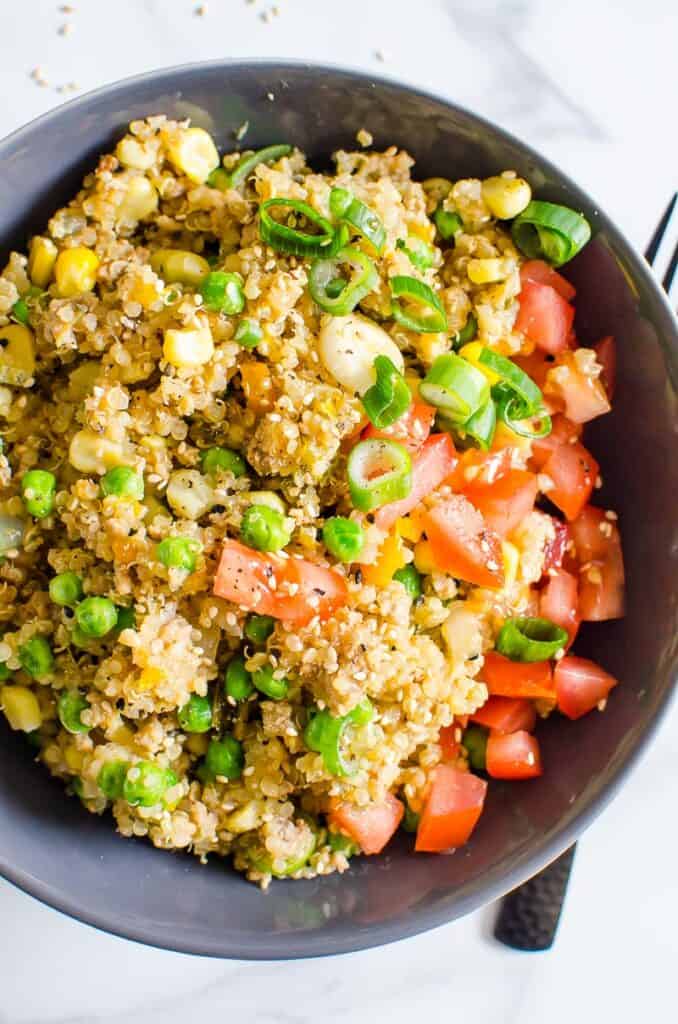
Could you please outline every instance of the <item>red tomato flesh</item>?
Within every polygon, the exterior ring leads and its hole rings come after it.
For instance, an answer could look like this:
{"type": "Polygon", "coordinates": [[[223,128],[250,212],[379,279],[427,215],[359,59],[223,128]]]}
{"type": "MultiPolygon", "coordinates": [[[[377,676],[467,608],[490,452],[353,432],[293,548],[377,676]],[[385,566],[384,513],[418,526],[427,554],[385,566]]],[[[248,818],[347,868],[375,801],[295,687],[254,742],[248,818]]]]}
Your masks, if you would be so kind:
{"type": "Polygon", "coordinates": [[[510,697],[519,697],[532,699],[543,698],[549,699],[556,697],[550,662],[521,663],[512,661],[495,651],[486,652],[483,668],[480,672],[480,677],[485,683],[491,695],[510,697]]]}
{"type": "Polygon", "coordinates": [[[370,804],[364,807],[359,807],[340,800],[333,800],[327,820],[340,831],[350,836],[361,848],[365,854],[377,854],[385,847],[397,829],[404,814],[404,804],[388,792],[383,802],[370,804]]]}
{"type": "Polygon", "coordinates": [[[213,588],[215,594],[245,609],[301,625],[307,624],[316,614],[321,620],[327,619],[346,603],[348,591],[344,578],[334,571],[297,558],[281,558],[253,550],[232,539],[223,542],[222,552],[213,588]],[[289,587],[296,592],[290,594],[289,587]]]}
{"type": "Polygon", "coordinates": [[[521,265],[520,275],[522,285],[527,281],[548,285],[556,290],[563,298],[569,302],[573,300],[576,294],[576,289],[569,281],[553,269],[549,264],[541,260],[530,260],[521,265]]]}
{"type": "Polygon", "coordinates": [[[546,398],[554,396],[564,403],[565,413],[571,421],[582,424],[610,411],[611,406],[601,379],[583,371],[580,359],[585,350],[581,349],[576,354],[568,351],[559,356],[547,376],[544,392],[546,398]]]}
{"type": "Polygon", "coordinates": [[[623,617],[625,610],[625,573],[620,534],[615,522],[607,517],[604,510],[588,505],[571,524],[572,536],[580,565],[579,588],[579,614],[584,621],[602,621],[623,617]]]}
{"type": "Polygon", "coordinates": [[[470,716],[470,720],[489,729],[494,733],[507,734],[522,730],[530,732],[534,729],[536,722],[536,711],[532,701],[522,698],[512,698],[496,696],[491,696],[484,705],[470,716]]]}
{"type": "Polygon", "coordinates": [[[583,426],[574,423],[561,414],[556,414],[552,419],[552,430],[546,437],[535,439],[532,443],[531,462],[535,469],[540,470],[556,450],[563,445],[574,443],[580,440],[583,430],[583,426]]]}
{"type": "Polygon", "coordinates": [[[470,773],[462,771],[450,765],[440,764],[433,770],[430,790],[421,815],[416,837],[415,850],[419,852],[440,852],[462,846],[469,839],[482,811],[488,783],[470,773]]]}
{"type": "Polygon", "coordinates": [[[592,661],[573,655],[568,655],[557,662],[554,674],[558,709],[570,719],[578,719],[598,706],[601,701],[606,700],[609,693],[619,682],[592,661]]]}
{"type": "Polygon", "coordinates": [[[479,586],[500,587],[504,581],[503,562],[500,539],[486,524],[480,512],[462,495],[453,495],[426,511],[422,518],[425,532],[430,542],[435,563],[443,571],[479,586]]]}
{"type": "Polygon", "coordinates": [[[548,576],[546,584],[539,594],[539,613],[541,617],[546,618],[567,631],[569,636],[568,648],[573,642],[579,629],[580,619],[578,607],[578,579],[573,574],[561,569],[552,569],[548,576]]]}
{"type": "Polygon", "coordinates": [[[519,310],[514,329],[521,332],[541,350],[554,355],[567,349],[568,341],[574,318],[574,309],[557,290],[549,285],[538,283],[532,280],[524,280],[519,297],[519,310]]]}
{"type": "Polygon", "coordinates": [[[438,740],[441,749],[443,761],[452,761],[456,759],[459,753],[459,743],[457,742],[456,735],[459,727],[456,723],[440,729],[438,740]]]}
{"type": "Polygon", "coordinates": [[[436,490],[454,471],[458,458],[452,439],[448,433],[432,435],[426,440],[418,454],[413,458],[412,475],[412,488],[407,497],[399,501],[387,504],[378,509],[375,514],[375,523],[382,531],[388,531],[396,520],[412,511],[426,496],[436,490]]]}
{"type": "Polygon", "coordinates": [[[537,777],[542,774],[541,752],[537,738],[526,731],[521,730],[505,735],[491,733],[487,740],[486,755],[486,770],[492,778],[517,780],[537,777]]]}
{"type": "Polygon", "coordinates": [[[462,453],[452,474],[446,482],[456,491],[462,491],[473,484],[491,484],[507,473],[512,469],[512,454],[509,447],[504,447],[493,451],[484,452],[474,448],[468,449],[462,453]]]}
{"type": "Polygon", "coordinates": [[[543,571],[545,575],[552,569],[560,569],[571,542],[571,535],[568,524],[552,517],[551,518],[555,532],[555,537],[547,543],[544,555],[543,571]]]}
{"type": "Polygon", "coordinates": [[[385,438],[394,440],[404,445],[410,453],[415,453],[420,450],[430,433],[436,413],[435,408],[419,400],[413,400],[407,411],[394,423],[390,426],[380,430],[370,423],[363,432],[363,438],[385,438]]]}
{"type": "Polygon", "coordinates": [[[599,465],[587,449],[579,441],[572,444],[564,444],[555,449],[544,465],[541,471],[553,481],[554,487],[546,491],[547,497],[564,513],[568,520],[573,520],[579,515],[589,500],[594,488],[599,472],[599,465]]]}
{"type": "Polygon", "coordinates": [[[493,530],[501,537],[505,536],[518,526],[533,508],[537,495],[537,480],[535,475],[527,471],[512,469],[490,484],[479,482],[475,479],[462,490],[465,495],[482,515],[488,527],[493,530]]]}

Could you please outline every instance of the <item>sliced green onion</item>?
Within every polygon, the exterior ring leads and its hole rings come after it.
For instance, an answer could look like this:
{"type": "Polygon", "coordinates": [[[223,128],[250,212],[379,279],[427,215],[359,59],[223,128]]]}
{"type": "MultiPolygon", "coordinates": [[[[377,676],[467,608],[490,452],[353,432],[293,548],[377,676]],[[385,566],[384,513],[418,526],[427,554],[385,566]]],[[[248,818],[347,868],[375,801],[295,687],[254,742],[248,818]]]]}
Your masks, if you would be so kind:
{"type": "Polygon", "coordinates": [[[377,381],[362,395],[362,403],[371,422],[377,429],[382,430],[392,425],[406,412],[412,401],[411,392],[402,374],[387,356],[378,355],[373,362],[377,381]]]}
{"type": "Polygon", "coordinates": [[[413,811],[411,807],[406,802],[405,811],[401,823],[401,828],[408,833],[416,833],[418,829],[420,819],[420,815],[413,811]]]}
{"type": "Polygon", "coordinates": [[[467,750],[469,762],[472,768],[478,771],[484,771],[486,766],[486,750],[488,735],[486,728],[476,725],[471,725],[463,732],[462,744],[467,750]]]}
{"type": "Polygon", "coordinates": [[[568,642],[568,632],[550,620],[543,618],[521,617],[506,620],[496,640],[496,649],[511,660],[521,662],[539,662],[551,659],[559,650],[564,649],[568,642]]]}
{"type": "Polygon", "coordinates": [[[490,387],[486,376],[469,362],[455,353],[447,353],[437,357],[420,387],[420,394],[423,400],[442,410],[445,416],[458,426],[464,425],[475,413],[486,405],[490,397],[490,387]]]}
{"type": "Polygon", "coordinates": [[[23,325],[27,325],[29,321],[30,311],[27,303],[24,298],[19,298],[15,304],[11,307],[11,314],[17,322],[23,325]]]}
{"type": "Polygon", "coordinates": [[[403,275],[396,275],[389,280],[392,297],[391,315],[402,326],[418,333],[436,333],[447,330],[447,318],[441,300],[430,287],[416,278],[403,275]],[[400,300],[404,299],[420,308],[420,312],[408,311],[400,300]]]}
{"type": "Polygon", "coordinates": [[[219,166],[210,173],[206,181],[206,184],[223,192],[227,191],[231,187],[230,180],[230,176],[223,166],[219,166]]]}
{"type": "Polygon", "coordinates": [[[478,362],[500,377],[503,384],[520,398],[529,416],[543,406],[543,397],[539,388],[527,374],[509,359],[486,347],[482,347],[478,358],[478,362]]]}
{"type": "Polygon", "coordinates": [[[463,328],[451,337],[453,350],[458,350],[466,344],[474,340],[477,334],[478,328],[478,322],[474,313],[470,312],[463,328]]]}
{"type": "MultiPolygon", "coordinates": [[[[292,146],[287,144],[274,144],[256,151],[252,154],[242,158],[231,173],[227,175],[228,181],[225,188],[236,188],[246,180],[260,163],[271,163],[292,152],[292,146]]],[[[217,188],[222,188],[222,184],[216,184],[217,188]]],[[[214,184],[210,180],[208,184],[214,184]]],[[[216,175],[216,171],[212,173],[216,175]]]]}
{"type": "Polygon", "coordinates": [[[440,204],[434,214],[434,222],[441,237],[445,240],[453,239],[456,234],[464,229],[460,216],[456,212],[445,210],[440,204]]]}
{"type": "Polygon", "coordinates": [[[309,290],[313,299],[323,311],[338,316],[343,316],[353,311],[360,301],[377,286],[378,273],[374,264],[366,254],[355,248],[345,247],[332,258],[314,260],[309,275],[309,290]],[[347,280],[339,276],[343,265],[351,268],[351,277],[347,280]],[[341,287],[337,290],[339,283],[341,287]]]}
{"type": "Polygon", "coordinates": [[[376,439],[372,438],[360,442],[352,449],[348,457],[347,467],[350,495],[356,509],[367,512],[389,503],[403,499],[410,493],[412,486],[412,463],[410,455],[404,446],[388,439],[376,439]]]}
{"type": "Polygon", "coordinates": [[[364,545],[364,532],[360,524],[350,519],[338,516],[328,519],[324,524],[322,530],[322,538],[329,552],[340,561],[348,563],[356,560],[360,554],[364,545]]]}
{"type": "Polygon", "coordinates": [[[302,257],[333,256],[343,247],[348,239],[348,231],[340,229],[336,233],[332,224],[303,201],[278,197],[273,197],[259,205],[259,229],[262,240],[276,250],[302,257]],[[319,230],[313,234],[274,219],[271,212],[274,209],[285,212],[288,220],[296,220],[302,217],[319,230]]]}
{"type": "Polygon", "coordinates": [[[543,258],[556,267],[570,261],[590,240],[591,230],[588,221],[580,214],[570,208],[547,202],[533,200],[513,222],[512,231],[513,242],[528,259],[543,258]]]}
{"type": "Polygon", "coordinates": [[[495,401],[497,417],[511,430],[520,436],[535,440],[546,436],[551,433],[552,425],[551,417],[542,406],[530,412],[523,401],[504,384],[497,384],[492,389],[492,395],[495,401]]]}
{"type": "Polygon", "coordinates": [[[373,708],[369,700],[365,699],[348,714],[340,717],[331,715],[326,709],[312,713],[304,733],[304,740],[307,746],[322,755],[325,769],[334,776],[346,776],[354,773],[355,769],[346,759],[342,750],[342,740],[346,729],[350,724],[359,725],[367,724],[373,717],[373,708]]]}
{"type": "Polygon", "coordinates": [[[330,210],[335,219],[345,222],[361,234],[374,248],[379,255],[382,251],[387,237],[383,224],[377,214],[346,189],[336,187],[331,190],[329,201],[330,210]]]}
{"type": "Polygon", "coordinates": [[[491,396],[485,404],[470,417],[463,427],[463,432],[477,442],[480,448],[485,451],[489,450],[493,440],[496,427],[496,408],[491,396]]]}
{"type": "Polygon", "coordinates": [[[396,242],[396,248],[404,252],[414,267],[422,272],[434,265],[434,250],[425,242],[416,236],[410,236],[407,241],[399,238],[396,242]]]}

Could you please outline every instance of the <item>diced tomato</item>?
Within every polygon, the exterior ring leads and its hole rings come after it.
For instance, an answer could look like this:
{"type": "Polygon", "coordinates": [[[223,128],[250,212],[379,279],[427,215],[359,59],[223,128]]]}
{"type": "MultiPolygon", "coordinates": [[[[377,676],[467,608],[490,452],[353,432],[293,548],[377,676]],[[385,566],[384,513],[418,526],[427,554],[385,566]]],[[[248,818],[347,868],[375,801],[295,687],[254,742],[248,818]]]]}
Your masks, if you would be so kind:
{"type": "Polygon", "coordinates": [[[517,780],[537,777],[542,774],[541,754],[538,739],[526,731],[522,730],[505,735],[491,733],[487,740],[486,753],[486,770],[492,778],[517,780]]]}
{"type": "Polygon", "coordinates": [[[550,517],[552,521],[555,532],[554,538],[547,543],[544,554],[543,573],[547,573],[553,569],[560,569],[571,542],[571,534],[567,523],[562,522],[554,517],[550,517]]]}
{"type": "Polygon", "coordinates": [[[439,733],[438,742],[441,748],[443,760],[450,761],[457,759],[459,751],[459,744],[455,738],[459,727],[455,722],[452,725],[441,728],[439,733]]]}
{"type": "Polygon", "coordinates": [[[461,846],[468,841],[482,811],[488,783],[470,773],[462,771],[450,765],[442,764],[434,768],[430,789],[421,815],[416,837],[415,850],[419,852],[440,852],[461,846]]]}
{"type": "Polygon", "coordinates": [[[485,683],[491,695],[535,699],[542,698],[549,699],[555,696],[551,665],[549,661],[528,663],[515,662],[494,651],[486,652],[483,667],[480,672],[480,677],[485,683]]]}
{"type": "Polygon", "coordinates": [[[365,854],[377,854],[384,848],[396,831],[404,814],[404,804],[388,792],[382,802],[369,804],[364,807],[358,807],[347,802],[335,799],[332,801],[328,819],[329,823],[355,840],[365,854]]]}
{"type": "Polygon", "coordinates": [[[423,514],[422,521],[432,550],[434,562],[443,571],[474,584],[494,588],[502,586],[504,581],[503,559],[500,539],[486,524],[480,512],[462,495],[452,495],[423,514]]]}
{"type": "Polygon", "coordinates": [[[554,451],[561,446],[580,440],[583,430],[582,425],[574,423],[561,414],[556,414],[552,419],[552,430],[546,437],[535,439],[532,443],[531,464],[536,470],[540,470],[554,451]]]}
{"type": "Polygon", "coordinates": [[[538,347],[544,351],[554,355],[567,349],[569,336],[574,318],[574,309],[557,290],[549,285],[538,283],[532,280],[524,280],[519,297],[519,310],[515,323],[515,329],[521,332],[538,347]]]}
{"type": "Polygon", "coordinates": [[[455,491],[462,491],[473,483],[492,483],[510,471],[512,467],[512,455],[509,448],[502,448],[496,451],[484,452],[475,448],[470,448],[461,454],[453,473],[446,481],[455,491]]]}
{"type": "Polygon", "coordinates": [[[579,629],[580,619],[578,607],[578,580],[574,575],[562,569],[552,569],[547,578],[546,584],[539,594],[539,613],[541,617],[548,619],[567,631],[569,636],[568,648],[573,642],[579,629]]]}
{"type": "Polygon", "coordinates": [[[344,578],[334,571],[297,558],[281,558],[253,550],[236,541],[226,539],[223,544],[222,553],[213,588],[216,595],[234,603],[247,610],[303,625],[317,615],[322,620],[327,619],[346,603],[348,592],[344,578]]]}
{"type": "Polygon", "coordinates": [[[418,452],[428,437],[436,414],[436,408],[419,400],[413,400],[408,409],[398,420],[389,427],[379,430],[374,425],[370,424],[364,430],[363,437],[386,438],[397,441],[402,444],[412,453],[418,452]]]}
{"type": "Polygon", "coordinates": [[[463,493],[481,513],[487,526],[503,537],[516,527],[533,508],[537,495],[537,480],[534,474],[523,470],[512,469],[488,485],[475,479],[463,489],[463,493]]]}
{"type": "Polygon", "coordinates": [[[568,351],[561,354],[547,374],[547,379],[543,389],[545,396],[555,396],[563,402],[566,416],[575,423],[585,423],[610,411],[611,406],[603,384],[595,369],[596,359],[593,350],[581,348],[575,353],[568,351]]]}
{"type": "Polygon", "coordinates": [[[608,336],[599,341],[594,347],[596,354],[596,360],[602,367],[600,378],[607,395],[608,400],[611,402],[615,391],[617,358],[616,351],[616,345],[614,337],[608,336]]]}
{"type": "Polygon", "coordinates": [[[590,499],[599,471],[599,465],[587,449],[580,442],[562,445],[555,450],[543,466],[542,472],[553,482],[554,486],[546,492],[549,499],[564,513],[569,521],[577,517],[590,499]]]}
{"type": "Polygon", "coordinates": [[[607,673],[593,661],[572,655],[568,655],[557,662],[554,674],[558,707],[561,712],[571,719],[577,719],[597,707],[600,702],[606,699],[612,688],[618,684],[618,680],[607,673]]]}
{"type": "Polygon", "coordinates": [[[579,588],[579,614],[584,621],[601,621],[623,617],[625,600],[625,574],[620,534],[615,522],[607,517],[603,509],[588,505],[571,524],[572,536],[580,565],[579,588]]]}
{"type": "Polygon", "coordinates": [[[472,721],[489,729],[495,733],[506,734],[522,730],[530,732],[534,729],[536,722],[536,710],[533,702],[529,699],[490,696],[484,705],[470,716],[472,721]]]}
{"type": "Polygon", "coordinates": [[[436,490],[454,471],[458,458],[453,442],[448,433],[431,435],[425,442],[417,455],[413,458],[412,475],[412,489],[406,498],[382,506],[375,514],[375,523],[381,530],[388,531],[397,519],[406,515],[420,503],[424,497],[436,490]]]}
{"type": "Polygon", "coordinates": [[[533,352],[528,355],[518,355],[512,357],[512,361],[516,363],[538,386],[543,391],[546,381],[547,372],[555,366],[555,357],[535,347],[533,352]]]}
{"type": "Polygon", "coordinates": [[[520,275],[522,285],[527,281],[548,285],[556,290],[563,298],[569,302],[573,300],[576,294],[576,289],[569,281],[553,269],[549,264],[541,260],[530,260],[521,265],[520,275]]]}

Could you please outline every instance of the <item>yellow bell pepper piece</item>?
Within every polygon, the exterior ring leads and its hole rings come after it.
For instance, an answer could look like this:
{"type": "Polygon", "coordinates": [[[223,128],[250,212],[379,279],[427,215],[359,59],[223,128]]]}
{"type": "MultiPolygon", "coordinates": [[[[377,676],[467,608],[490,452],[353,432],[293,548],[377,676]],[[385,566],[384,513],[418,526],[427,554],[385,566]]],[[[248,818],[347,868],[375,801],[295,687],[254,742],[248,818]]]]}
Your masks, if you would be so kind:
{"type": "Polygon", "coordinates": [[[31,381],[35,370],[34,339],[33,333],[28,327],[18,324],[9,324],[0,328],[0,383],[23,387],[31,381]]]}
{"type": "Polygon", "coordinates": [[[437,571],[437,567],[433,555],[433,550],[430,541],[426,540],[420,540],[416,545],[414,549],[414,564],[418,571],[425,575],[437,571]]]}
{"type": "Polygon", "coordinates": [[[420,540],[423,532],[423,524],[420,513],[415,508],[408,516],[399,518],[395,524],[395,529],[401,537],[414,543],[420,540]]]}
{"type": "Polygon", "coordinates": [[[249,406],[253,408],[255,412],[265,411],[271,408],[273,403],[271,394],[272,384],[271,376],[265,364],[257,362],[241,365],[240,371],[243,389],[249,406]]]}
{"type": "Polygon", "coordinates": [[[386,537],[380,548],[376,563],[362,566],[363,580],[367,583],[379,587],[385,587],[391,582],[394,573],[406,564],[404,556],[404,546],[400,535],[395,531],[386,537]]]}
{"type": "Polygon", "coordinates": [[[488,368],[479,361],[481,352],[485,346],[480,342],[474,341],[465,345],[459,350],[459,354],[485,375],[491,386],[497,383],[501,380],[501,376],[488,368]]]}
{"type": "Polygon", "coordinates": [[[505,583],[505,588],[509,588],[515,584],[517,578],[520,555],[519,551],[516,546],[507,541],[502,541],[502,552],[505,583]]]}

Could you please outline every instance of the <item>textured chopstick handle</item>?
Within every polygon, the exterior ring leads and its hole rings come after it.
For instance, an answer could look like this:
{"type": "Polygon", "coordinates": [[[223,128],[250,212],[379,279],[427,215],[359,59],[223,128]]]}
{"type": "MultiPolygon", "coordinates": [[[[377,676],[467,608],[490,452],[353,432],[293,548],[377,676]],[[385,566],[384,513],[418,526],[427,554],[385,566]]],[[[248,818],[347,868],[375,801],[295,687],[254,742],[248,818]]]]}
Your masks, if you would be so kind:
{"type": "Polygon", "coordinates": [[[495,937],[507,946],[524,951],[541,951],[549,949],[553,943],[561,913],[575,852],[575,844],[543,870],[507,895],[503,900],[494,931],[495,937]]]}

